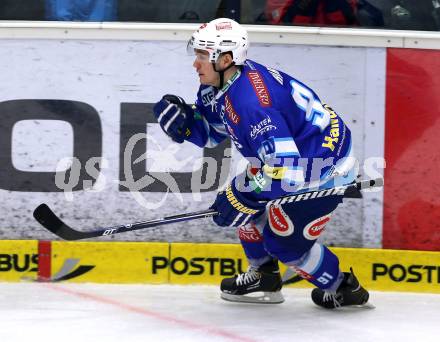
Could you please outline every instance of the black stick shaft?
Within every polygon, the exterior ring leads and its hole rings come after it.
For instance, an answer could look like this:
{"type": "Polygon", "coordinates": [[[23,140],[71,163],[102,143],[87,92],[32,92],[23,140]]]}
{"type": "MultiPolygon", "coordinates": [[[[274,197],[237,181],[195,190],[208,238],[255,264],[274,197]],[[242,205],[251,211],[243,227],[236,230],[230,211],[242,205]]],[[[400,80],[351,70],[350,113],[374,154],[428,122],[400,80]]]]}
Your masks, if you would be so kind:
{"type": "Polygon", "coordinates": [[[212,216],[218,213],[212,209],[184,214],[176,215],[148,221],[138,222],[121,225],[95,228],[94,230],[86,231],[81,231],[70,227],[66,224],[45,204],[40,204],[34,211],[33,216],[41,225],[56,235],[66,240],[78,240],[96,237],[113,235],[114,234],[143,229],[179,222],[212,216]]]}

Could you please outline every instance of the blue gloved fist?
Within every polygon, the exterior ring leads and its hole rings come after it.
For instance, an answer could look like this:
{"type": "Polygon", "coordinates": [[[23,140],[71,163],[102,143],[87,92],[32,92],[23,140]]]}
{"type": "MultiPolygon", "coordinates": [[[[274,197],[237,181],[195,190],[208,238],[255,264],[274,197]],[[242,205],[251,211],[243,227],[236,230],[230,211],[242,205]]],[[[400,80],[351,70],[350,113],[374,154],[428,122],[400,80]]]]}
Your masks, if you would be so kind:
{"type": "Polygon", "coordinates": [[[211,208],[219,212],[219,214],[212,217],[214,221],[218,226],[230,226],[235,227],[244,225],[250,221],[254,217],[262,213],[265,208],[265,204],[257,203],[245,198],[243,193],[241,193],[235,188],[234,182],[226,187],[226,190],[218,193],[215,201],[211,208]]]}
{"type": "Polygon", "coordinates": [[[185,137],[189,134],[189,130],[193,123],[194,119],[194,112],[190,106],[186,104],[184,100],[180,97],[175,95],[165,95],[160,101],[156,103],[153,109],[154,114],[164,132],[174,141],[178,143],[183,143],[185,137]]]}

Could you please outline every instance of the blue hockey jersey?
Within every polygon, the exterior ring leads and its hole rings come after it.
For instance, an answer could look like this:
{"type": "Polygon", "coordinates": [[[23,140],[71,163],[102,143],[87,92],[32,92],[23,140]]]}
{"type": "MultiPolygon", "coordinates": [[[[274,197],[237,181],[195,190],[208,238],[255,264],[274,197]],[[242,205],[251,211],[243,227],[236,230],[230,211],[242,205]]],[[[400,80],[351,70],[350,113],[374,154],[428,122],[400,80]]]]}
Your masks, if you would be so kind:
{"type": "MultiPolygon", "coordinates": [[[[194,107],[196,119],[187,139],[200,147],[214,147],[228,136],[241,153],[258,172],[254,175],[252,190],[249,196],[254,200],[265,200],[277,198],[287,194],[321,187],[352,169],[354,164],[351,154],[351,133],[339,116],[328,106],[322,103],[314,91],[296,79],[282,72],[251,61],[247,60],[242,69],[238,71],[221,90],[208,86],[200,86],[194,107]]],[[[354,180],[346,178],[344,184],[354,180]]]]}

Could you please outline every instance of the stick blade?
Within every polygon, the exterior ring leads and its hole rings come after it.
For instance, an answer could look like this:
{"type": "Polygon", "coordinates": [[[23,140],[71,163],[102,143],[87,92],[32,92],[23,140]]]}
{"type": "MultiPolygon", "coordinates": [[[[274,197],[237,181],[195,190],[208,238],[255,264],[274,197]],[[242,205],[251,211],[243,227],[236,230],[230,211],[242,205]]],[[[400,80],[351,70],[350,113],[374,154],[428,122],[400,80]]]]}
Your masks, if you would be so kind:
{"type": "Polygon", "coordinates": [[[54,234],[66,240],[76,240],[77,238],[71,234],[72,232],[71,228],[67,226],[64,222],[59,219],[49,207],[48,204],[41,204],[34,210],[33,215],[34,217],[41,225],[54,234]]]}

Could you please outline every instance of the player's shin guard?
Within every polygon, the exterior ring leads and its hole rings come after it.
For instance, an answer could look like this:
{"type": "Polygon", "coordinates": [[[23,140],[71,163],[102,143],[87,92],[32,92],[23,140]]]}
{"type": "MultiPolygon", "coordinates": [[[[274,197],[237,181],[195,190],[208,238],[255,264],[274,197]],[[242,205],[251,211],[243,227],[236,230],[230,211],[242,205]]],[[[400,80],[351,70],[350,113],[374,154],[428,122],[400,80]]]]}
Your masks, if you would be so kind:
{"type": "Polygon", "coordinates": [[[294,252],[290,253],[277,254],[281,261],[293,269],[300,276],[321,289],[326,289],[337,288],[342,280],[343,275],[339,269],[339,261],[336,255],[331,252],[327,247],[318,243],[315,243],[310,250],[303,254],[299,259],[293,260],[291,258],[295,256],[294,252]],[[291,261],[286,261],[290,259],[291,261]]]}
{"type": "Polygon", "coordinates": [[[281,293],[282,283],[278,264],[276,260],[271,259],[270,261],[258,267],[254,266],[250,266],[247,271],[233,277],[223,279],[221,283],[221,298],[225,300],[236,302],[257,303],[268,303],[270,304],[281,303],[285,300],[281,293]]]}
{"type": "Polygon", "coordinates": [[[327,309],[333,309],[345,306],[365,306],[369,298],[369,293],[361,285],[351,269],[350,268],[350,273],[344,273],[344,278],[336,291],[323,290],[319,288],[315,288],[311,294],[313,302],[317,305],[327,309]]]}

